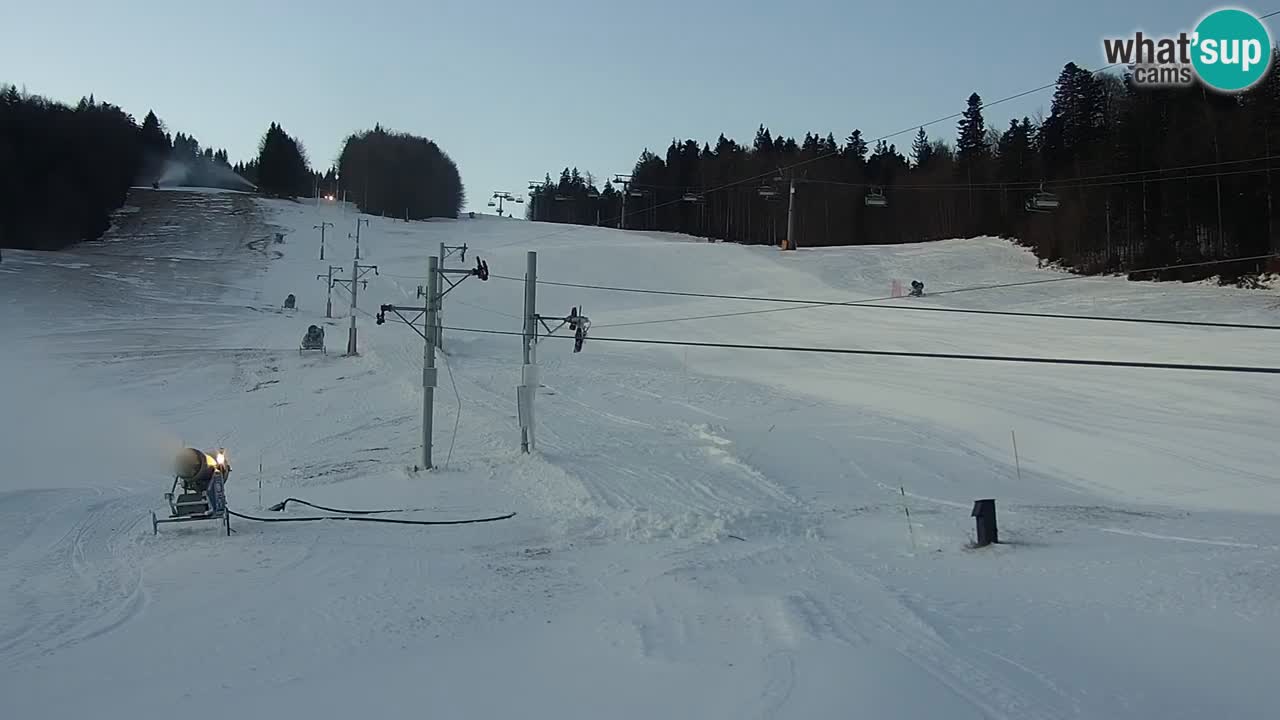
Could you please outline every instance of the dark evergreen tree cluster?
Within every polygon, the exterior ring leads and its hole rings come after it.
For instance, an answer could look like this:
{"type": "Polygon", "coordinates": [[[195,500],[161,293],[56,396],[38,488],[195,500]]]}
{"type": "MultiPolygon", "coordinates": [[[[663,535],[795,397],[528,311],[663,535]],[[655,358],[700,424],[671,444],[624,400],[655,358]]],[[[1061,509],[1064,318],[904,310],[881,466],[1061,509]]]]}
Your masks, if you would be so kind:
{"type": "Polygon", "coordinates": [[[232,168],[235,173],[249,182],[257,186],[259,181],[258,172],[258,163],[256,159],[245,162],[238,162],[232,168]]]}
{"type": "Polygon", "coordinates": [[[374,129],[349,136],[344,143],[334,180],[339,183],[348,201],[356,203],[363,212],[412,219],[422,219],[434,217],[456,217],[465,200],[465,193],[456,164],[437,144],[425,138],[403,133],[388,131],[378,124],[374,129]]]}
{"type": "Polygon", "coordinates": [[[155,113],[149,111],[140,125],[123,109],[88,96],[72,107],[7,86],[0,86],[0,246],[49,250],[100,237],[109,226],[111,213],[123,205],[131,186],[153,184],[251,189],[232,170],[226,150],[202,148],[195,138],[180,132],[171,136],[155,113]]]}
{"type": "Polygon", "coordinates": [[[242,190],[249,189],[243,178],[235,174],[230,164],[227,151],[223,149],[202,148],[196,138],[180,132],[171,137],[165,130],[163,123],[152,110],[145,116],[140,130],[141,138],[141,169],[138,180],[139,184],[146,185],[157,183],[169,186],[213,187],[242,190]]]}
{"type": "Polygon", "coordinates": [[[260,191],[282,197],[313,197],[315,190],[314,176],[309,166],[305,150],[301,143],[290,135],[278,124],[273,122],[260,141],[259,152],[251,172],[256,179],[252,181],[257,185],[260,191]]]}
{"type": "Polygon", "coordinates": [[[21,92],[11,86],[0,86],[0,246],[33,249],[57,249],[79,241],[97,238],[108,228],[110,214],[121,206],[140,168],[142,137],[135,119],[118,107],[89,98],[82,99],[74,108],[21,92]]]}
{"type": "Polygon", "coordinates": [[[594,179],[588,174],[584,177],[577,168],[564,168],[556,182],[548,174],[540,186],[530,188],[528,202],[526,206],[526,218],[543,221],[592,225],[603,219],[616,217],[620,205],[619,195],[611,183],[606,182],[603,191],[596,187],[594,179]]]}
{"type": "MultiPolygon", "coordinates": [[[[1273,184],[1280,158],[1280,72],[1271,72],[1261,84],[1234,96],[1199,87],[1155,89],[1135,86],[1130,78],[1094,74],[1069,62],[1058,79],[1049,116],[1037,123],[1024,116],[1001,129],[987,127],[980,95],[971,95],[957,124],[954,147],[919,128],[907,154],[881,140],[871,147],[856,128],[838,143],[833,134],[807,133],[802,141],[776,136],[761,125],[750,146],[719,136],[714,146],[673,139],[663,158],[645,149],[632,170],[626,196],[626,227],[679,232],[742,243],[774,244],[786,237],[788,184],[796,179],[796,238],[801,246],[899,243],[988,234],[1012,238],[1034,249],[1041,259],[1089,273],[1260,255],[1280,250],[1273,184]],[[1032,212],[1027,202],[1043,189],[1056,195],[1060,205],[1053,212],[1032,212]]],[[[572,170],[531,190],[528,218],[545,221],[616,226],[623,209],[622,188],[608,184],[600,191],[572,170]]],[[[1186,279],[1217,273],[1230,277],[1262,269],[1253,261],[1166,275],[1186,279]]]]}
{"type": "Polygon", "coordinates": [[[313,173],[313,183],[321,195],[332,195],[336,197],[339,191],[338,183],[337,166],[332,166],[323,174],[317,172],[313,173]]]}

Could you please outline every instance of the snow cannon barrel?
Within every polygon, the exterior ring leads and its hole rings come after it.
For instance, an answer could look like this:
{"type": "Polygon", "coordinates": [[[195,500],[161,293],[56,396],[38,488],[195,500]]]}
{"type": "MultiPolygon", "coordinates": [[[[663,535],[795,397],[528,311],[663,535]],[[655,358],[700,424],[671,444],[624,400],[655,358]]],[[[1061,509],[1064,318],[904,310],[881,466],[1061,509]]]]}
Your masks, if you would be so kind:
{"type": "Polygon", "coordinates": [[[174,466],[174,473],[188,486],[205,488],[212,479],[216,463],[215,459],[207,453],[193,448],[185,448],[176,455],[174,466]]]}

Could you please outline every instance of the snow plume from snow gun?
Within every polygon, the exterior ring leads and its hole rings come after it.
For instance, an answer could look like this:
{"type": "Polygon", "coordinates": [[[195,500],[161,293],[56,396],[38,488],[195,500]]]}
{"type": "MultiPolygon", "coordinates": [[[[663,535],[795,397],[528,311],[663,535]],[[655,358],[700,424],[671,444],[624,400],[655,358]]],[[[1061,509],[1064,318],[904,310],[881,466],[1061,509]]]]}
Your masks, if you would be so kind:
{"type": "Polygon", "coordinates": [[[202,187],[217,188],[250,192],[256,190],[256,186],[235,173],[232,169],[202,157],[180,159],[171,157],[166,160],[158,181],[159,185],[174,187],[202,187]]]}
{"type": "Polygon", "coordinates": [[[150,489],[167,481],[176,451],[182,447],[182,438],[142,410],[129,404],[127,394],[92,385],[49,360],[53,355],[33,346],[19,351],[11,347],[0,350],[0,376],[7,379],[0,386],[0,492],[13,490],[88,487],[150,489]]]}

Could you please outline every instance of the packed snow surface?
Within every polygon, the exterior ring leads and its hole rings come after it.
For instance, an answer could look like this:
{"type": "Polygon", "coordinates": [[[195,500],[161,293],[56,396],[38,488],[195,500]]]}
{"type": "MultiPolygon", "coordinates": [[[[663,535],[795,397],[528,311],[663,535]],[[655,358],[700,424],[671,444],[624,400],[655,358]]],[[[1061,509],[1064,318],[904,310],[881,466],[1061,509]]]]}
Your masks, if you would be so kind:
{"type": "Polygon", "coordinates": [[[336,286],[326,319],[326,274],[350,275],[356,214],[342,205],[263,200],[243,193],[137,189],[106,239],[56,253],[4,251],[0,272],[0,691],[4,718],[450,717],[643,718],[1275,718],[1280,696],[1273,675],[1280,641],[1280,386],[1268,375],[838,355],[613,343],[616,338],[1263,366],[1280,364],[1280,332],[815,306],[569,288],[562,283],[839,301],[887,297],[894,281],[923,280],[929,295],[884,304],[1280,324],[1276,292],[1092,278],[936,295],[940,291],[1066,277],[1005,240],[978,237],[930,244],[780,251],[674,236],[484,218],[410,223],[375,217],[361,231],[361,264],[378,266],[358,293],[358,357],[345,357],[351,296],[336,286]],[[518,513],[499,523],[431,527],[330,521],[268,524],[233,518],[230,538],[213,522],[151,527],[150,510],[165,516],[172,455],[181,446],[229,449],[231,507],[250,516],[311,517],[312,508],[265,509],[288,496],[339,508],[403,508],[393,519],[450,520],[518,513]],[[493,278],[465,278],[443,301],[444,346],[435,396],[434,471],[413,472],[420,455],[423,341],[405,324],[373,322],[379,304],[416,305],[428,261],[442,243],[469,248],[444,263],[455,270],[485,259],[493,278]],[[537,311],[558,317],[579,306],[592,322],[583,352],[557,336],[539,341],[535,451],[520,453],[516,398],[522,347],[520,332],[527,251],[538,252],[537,311]],[[972,502],[996,498],[1003,544],[973,549],[972,502]],[[308,324],[325,328],[328,354],[298,352],[308,324]],[[332,222],[320,260],[320,223],[332,222]]]}

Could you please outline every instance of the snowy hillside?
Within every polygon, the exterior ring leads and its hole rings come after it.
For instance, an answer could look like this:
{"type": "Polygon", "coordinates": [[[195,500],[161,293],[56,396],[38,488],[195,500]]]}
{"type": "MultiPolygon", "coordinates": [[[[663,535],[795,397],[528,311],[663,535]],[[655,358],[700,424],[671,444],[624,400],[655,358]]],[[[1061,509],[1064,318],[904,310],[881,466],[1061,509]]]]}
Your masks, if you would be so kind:
{"type": "MultiPolygon", "coordinates": [[[[328,265],[350,275],[356,215],[339,207],[259,200],[245,194],[137,190],[107,240],[60,253],[4,252],[0,275],[0,692],[6,718],[279,717],[813,718],[1272,718],[1280,701],[1272,676],[1280,634],[1280,476],[1274,375],[832,355],[607,342],[616,338],[1268,366],[1280,359],[1280,332],[813,306],[570,288],[558,283],[839,301],[886,297],[893,281],[924,280],[929,293],[1060,277],[1019,248],[995,239],[795,252],[497,218],[409,223],[374,217],[361,231],[361,263],[379,266],[359,292],[359,357],[344,357],[349,295],[333,289],[334,318],[324,318],[328,265]],[[149,511],[163,509],[173,451],[184,445],[230,450],[230,506],[255,517],[288,496],[341,508],[407,508],[394,519],[451,520],[517,513],[503,522],[436,527],[320,522],[265,524],[235,518],[228,538],[212,522],[162,526],[153,537],[149,511]],[[410,305],[441,242],[486,260],[492,279],[469,278],[445,298],[434,432],[436,471],[411,473],[419,454],[423,341],[405,325],[373,322],[379,303],[410,305]],[[526,251],[538,251],[538,311],[558,316],[579,305],[593,324],[583,353],[564,340],[541,341],[536,453],[520,454],[516,404],[522,348],[520,331],[526,251]],[[973,500],[997,498],[1003,545],[971,550],[973,500]],[[329,354],[298,354],[298,341],[310,323],[325,327],[329,354]],[[319,223],[328,221],[326,259],[319,260],[319,223]]],[[[892,301],[901,305],[1280,324],[1276,292],[1090,278],[892,301]]],[[[292,505],[282,517],[315,515],[292,505]]]]}

